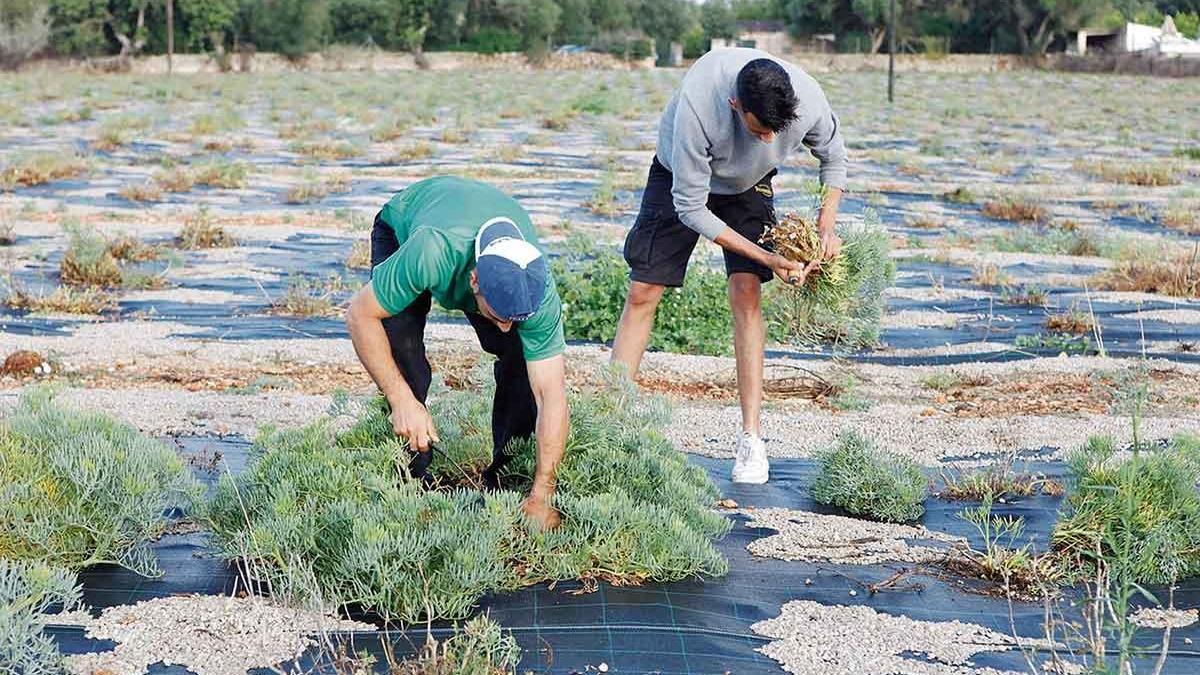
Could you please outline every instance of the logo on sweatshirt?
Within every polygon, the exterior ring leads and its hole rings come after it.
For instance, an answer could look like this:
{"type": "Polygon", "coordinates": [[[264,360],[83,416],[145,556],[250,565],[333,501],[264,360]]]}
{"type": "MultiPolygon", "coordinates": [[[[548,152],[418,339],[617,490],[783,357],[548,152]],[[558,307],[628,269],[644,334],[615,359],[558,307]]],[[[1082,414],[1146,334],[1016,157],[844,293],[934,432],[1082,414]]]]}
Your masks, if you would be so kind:
{"type": "Polygon", "coordinates": [[[768,184],[757,184],[753,187],[755,191],[764,196],[769,198],[773,198],[773,191],[772,187],[768,184]]]}

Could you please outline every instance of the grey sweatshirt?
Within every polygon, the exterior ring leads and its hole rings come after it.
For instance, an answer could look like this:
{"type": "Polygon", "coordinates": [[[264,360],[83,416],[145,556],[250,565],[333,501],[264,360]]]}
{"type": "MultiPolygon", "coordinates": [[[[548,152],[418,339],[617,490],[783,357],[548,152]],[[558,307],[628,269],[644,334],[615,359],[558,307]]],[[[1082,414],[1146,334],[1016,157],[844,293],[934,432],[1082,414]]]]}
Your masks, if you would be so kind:
{"type": "Polygon", "coordinates": [[[673,175],[673,202],[683,224],[712,240],[726,227],[706,206],[709,194],[738,194],[747,190],[772,170],[782,165],[790,153],[805,147],[820,161],[820,180],[824,186],[845,188],[847,179],[847,156],[838,121],[819,85],[798,67],[755,49],[734,48],[713,50],[697,60],[685,75],[680,86],[666,107],[660,121],[657,154],[659,160],[673,175]],[[744,65],[757,58],[772,58],[788,71],[798,102],[798,118],[769,144],[764,144],[747,130],[741,117],[729,104],[729,99],[736,98],[736,77],[744,65]]]}

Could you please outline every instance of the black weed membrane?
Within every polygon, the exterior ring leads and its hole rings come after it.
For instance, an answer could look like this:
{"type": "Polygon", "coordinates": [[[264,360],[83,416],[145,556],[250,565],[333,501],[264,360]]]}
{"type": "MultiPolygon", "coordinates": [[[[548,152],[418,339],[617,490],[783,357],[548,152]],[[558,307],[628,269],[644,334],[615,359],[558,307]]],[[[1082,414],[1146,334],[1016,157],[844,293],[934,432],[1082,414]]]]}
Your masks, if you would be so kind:
{"type": "MultiPolygon", "coordinates": [[[[929,566],[900,563],[861,565],[797,562],[752,556],[747,545],[776,531],[746,526],[755,509],[781,508],[818,513],[835,513],[811,500],[807,491],[818,468],[809,460],[774,460],[768,485],[736,485],[728,482],[729,461],[694,457],[690,460],[706,469],[724,497],[737,503],[734,529],[717,545],[730,564],[729,575],[719,578],[625,587],[574,582],[538,585],[515,592],[485,597],[478,608],[513,634],[523,651],[519,672],[566,673],[658,673],[674,675],[783,672],[776,662],[757,651],[771,640],[750,630],[753,623],[777,617],[788,601],[807,600],[826,606],[866,606],[878,613],[928,622],[963,621],[1004,635],[1035,639],[1043,636],[1043,605],[1039,602],[1012,602],[929,566]]],[[[95,567],[80,574],[84,602],[95,610],[180,594],[231,594],[245,591],[235,566],[224,563],[206,544],[206,533],[167,535],[153,546],[165,575],[153,580],[114,566],[95,567]]],[[[400,658],[416,653],[430,635],[439,640],[450,636],[456,627],[446,621],[382,633],[336,634],[333,639],[359,655],[377,655],[377,672],[383,672],[385,650],[400,658]]],[[[249,443],[239,438],[182,438],[174,440],[200,479],[213,488],[222,471],[241,472],[247,464],[249,443]]],[[[1010,499],[993,507],[995,516],[1021,516],[1036,548],[1045,550],[1062,497],[1040,495],[1010,499]]],[[[929,497],[921,524],[930,530],[966,538],[975,549],[985,546],[978,532],[957,514],[973,502],[955,502],[929,497]]],[[[1163,673],[1186,675],[1200,671],[1200,624],[1173,631],[1163,673]]],[[[944,672],[969,672],[974,667],[1028,673],[1026,655],[1012,648],[1006,651],[982,651],[971,658],[972,667],[944,672]]],[[[109,650],[113,643],[86,638],[81,628],[54,626],[50,631],[66,654],[109,650]]],[[[1137,672],[1149,672],[1160,650],[1161,630],[1139,630],[1134,642],[1143,649],[1137,672]]],[[[1200,582],[1184,581],[1173,594],[1176,607],[1200,606],[1200,582]]],[[[1020,470],[1058,480],[1066,473],[1064,465],[1032,459],[1020,466],[1020,470]]],[[[1059,605],[1068,615],[1079,610],[1080,591],[1072,589],[1059,605]]],[[[314,668],[311,652],[295,664],[282,669],[288,673],[314,668]]],[[[934,665],[924,653],[907,653],[915,669],[934,665]]],[[[184,669],[157,664],[150,673],[184,673],[184,669]]],[[[1045,650],[1027,654],[1039,666],[1050,657],[1045,650]]],[[[371,622],[371,615],[351,617],[371,622]]]]}

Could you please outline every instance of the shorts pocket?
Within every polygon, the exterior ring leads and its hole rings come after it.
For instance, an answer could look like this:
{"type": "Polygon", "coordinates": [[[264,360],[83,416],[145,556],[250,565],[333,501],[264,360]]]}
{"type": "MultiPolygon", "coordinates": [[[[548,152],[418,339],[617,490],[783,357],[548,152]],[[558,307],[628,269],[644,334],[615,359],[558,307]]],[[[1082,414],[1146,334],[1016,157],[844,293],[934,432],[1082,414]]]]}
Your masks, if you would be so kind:
{"type": "Polygon", "coordinates": [[[661,219],[661,212],[654,209],[642,209],[636,219],[626,238],[623,251],[626,262],[633,268],[645,268],[652,259],[653,246],[655,234],[661,219]]]}

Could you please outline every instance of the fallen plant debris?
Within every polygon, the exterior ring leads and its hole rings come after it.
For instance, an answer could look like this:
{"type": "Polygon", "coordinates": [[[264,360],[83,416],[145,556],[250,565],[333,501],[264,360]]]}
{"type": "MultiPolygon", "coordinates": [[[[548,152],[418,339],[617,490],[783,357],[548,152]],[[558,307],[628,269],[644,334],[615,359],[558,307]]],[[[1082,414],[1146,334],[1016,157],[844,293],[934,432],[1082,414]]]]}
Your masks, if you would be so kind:
{"type": "Polygon", "coordinates": [[[42,631],[47,624],[58,619],[46,613],[56,607],[62,612],[70,612],[79,607],[81,592],[72,573],[35,562],[17,562],[0,557],[0,673],[19,675],[54,675],[65,672],[65,663],[56,642],[42,631]]]}
{"type": "Polygon", "coordinates": [[[157,576],[160,572],[148,543],[166,528],[168,509],[193,506],[200,492],[184,464],[170,448],[105,415],[69,410],[56,402],[50,389],[35,388],[23,393],[17,406],[0,420],[0,558],[34,560],[74,570],[104,562],[118,564],[145,576],[157,576]]]}
{"type": "Polygon", "coordinates": [[[59,313],[83,315],[95,315],[117,309],[118,305],[116,298],[109,292],[95,287],[59,285],[51,293],[34,294],[21,287],[10,285],[9,294],[4,303],[14,309],[28,311],[37,314],[59,313]]]}
{"type": "Polygon", "coordinates": [[[891,453],[876,449],[870,441],[855,432],[845,432],[839,438],[835,447],[819,452],[815,457],[820,470],[811,487],[813,499],[819,503],[839,507],[852,514],[863,515],[879,520],[899,523],[915,521],[924,513],[923,501],[927,495],[927,481],[920,469],[912,460],[891,453]]]}
{"type": "Polygon", "coordinates": [[[1164,249],[1154,254],[1145,252],[1120,259],[1113,266],[1094,277],[1095,288],[1101,290],[1154,293],[1187,298],[1200,298],[1200,243],[1188,250],[1164,249]]]}
{"type": "Polygon", "coordinates": [[[53,181],[76,177],[87,169],[87,164],[81,159],[73,156],[47,152],[16,157],[0,169],[0,189],[12,189],[16,187],[32,187],[53,181]]]}
{"type": "Polygon", "coordinates": [[[486,617],[480,616],[469,621],[441,644],[431,638],[416,656],[391,666],[390,675],[513,675],[520,661],[521,649],[511,634],[506,634],[500,625],[486,617]]]}
{"type": "Polygon", "coordinates": [[[1108,413],[1113,401],[1112,383],[1103,377],[1073,373],[1044,373],[1028,372],[1004,379],[994,378],[961,383],[939,394],[935,402],[941,409],[960,417],[1004,417],[1020,415],[1048,416],[1057,414],[1086,412],[1100,414],[1108,413]]]}
{"type": "Polygon", "coordinates": [[[1046,220],[1048,216],[1046,209],[1037,203],[1016,198],[1006,198],[1001,200],[986,202],[981,209],[985,216],[998,219],[1021,222],[1041,222],[1046,220]]]}
{"type": "Polygon", "coordinates": [[[1048,315],[1043,325],[1048,331],[1078,335],[1086,335],[1092,332],[1094,325],[1093,319],[1091,315],[1076,308],[1072,308],[1063,312],[1048,315]]]}
{"type": "MultiPolygon", "coordinates": [[[[772,326],[772,336],[784,342],[807,344],[829,342],[851,348],[870,347],[878,342],[885,301],[882,293],[894,281],[895,265],[889,257],[890,237],[873,209],[867,209],[862,225],[839,225],[837,231],[843,242],[839,256],[826,262],[799,287],[780,287],[773,292],[767,310],[772,326]]],[[[809,217],[791,212],[763,234],[763,242],[789,260],[807,264],[821,256],[820,238],[815,222],[809,217]]]]}
{"type": "Polygon", "coordinates": [[[1042,476],[1015,472],[1010,460],[978,470],[970,470],[955,472],[943,469],[941,475],[944,485],[937,493],[938,498],[957,501],[964,500],[988,501],[993,500],[1005,500],[1014,497],[1031,496],[1039,493],[1051,495],[1061,495],[1064,489],[1060,482],[1042,476]]]}
{"type": "MultiPolygon", "coordinates": [[[[246,555],[264,563],[256,572],[275,588],[306,594],[293,580],[310,579],[323,597],[339,605],[352,603],[377,612],[386,620],[410,623],[429,618],[464,618],[483,593],[509,590],[546,580],[593,579],[621,585],[725,574],[728,566],[711,542],[728,531],[729,521],[711,509],[717,493],[701,468],[690,465],[659,431],[670,412],[662,399],[640,396],[631,382],[616,374],[603,377],[600,388],[571,396],[572,426],[564,458],[558,469],[559,491],[556,503],[564,518],[561,529],[544,533],[529,529],[521,515],[517,491],[478,492],[478,471],[491,460],[488,392],[438,392],[431,403],[441,437],[431,470],[440,489],[427,491],[404,474],[406,448],[396,440],[383,405],[372,404],[351,430],[337,435],[328,421],[290,430],[265,430],[256,443],[256,458],[242,477],[223,477],[208,516],[219,547],[231,559],[246,555]]],[[[501,481],[518,491],[531,480],[534,463],[531,441],[509,448],[514,457],[501,481]]]]}

